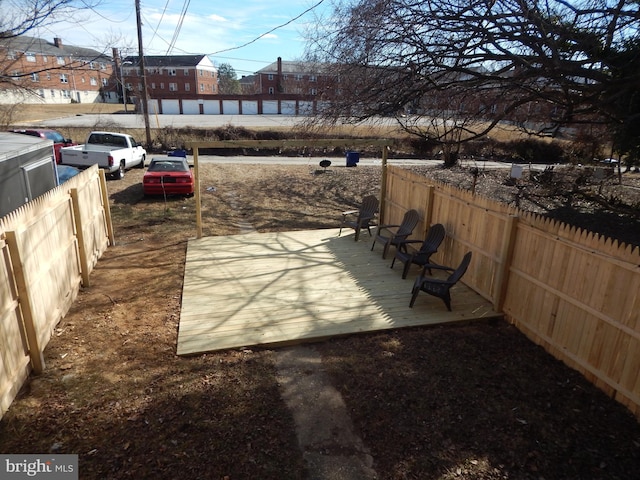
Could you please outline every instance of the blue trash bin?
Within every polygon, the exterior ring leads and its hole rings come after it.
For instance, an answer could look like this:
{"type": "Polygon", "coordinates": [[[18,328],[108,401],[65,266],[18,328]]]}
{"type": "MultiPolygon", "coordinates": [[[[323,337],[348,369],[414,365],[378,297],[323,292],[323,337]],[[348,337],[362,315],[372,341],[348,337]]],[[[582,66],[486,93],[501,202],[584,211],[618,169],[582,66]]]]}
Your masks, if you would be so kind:
{"type": "Polygon", "coordinates": [[[355,167],[359,161],[359,152],[351,151],[347,151],[346,154],[346,166],[349,167],[355,167]]]}

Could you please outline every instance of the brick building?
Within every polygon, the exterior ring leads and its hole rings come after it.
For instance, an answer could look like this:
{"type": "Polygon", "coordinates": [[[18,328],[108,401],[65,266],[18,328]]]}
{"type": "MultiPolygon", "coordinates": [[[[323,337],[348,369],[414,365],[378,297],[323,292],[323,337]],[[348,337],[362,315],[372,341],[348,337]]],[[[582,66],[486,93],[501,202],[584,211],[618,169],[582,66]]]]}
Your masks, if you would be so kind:
{"type": "MultiPolygon", "coordinates": [[[[198,55],[158,56],[144,56],[147,90],[149,98],[184,99],[194,99],[218,94],[218,82],[217,69],[206,55],[198,55]]],[[[143,84],[139,64],[139,56],[129,56],[124,58],[118,68],[121,72],[128,99],[138,99],[143,91],[143,84]]],[[[117,65],[119,59],[114,50],[114,57],[117,65]]]]}
{"type": "Polygon", "coordinates": [[[35,37],[21,36],[0,39],[0,103],[8,104],[23,103],[72,103],[117,102],[117,98],[111,58],[101,52],[87,48],[64,45],[61,38],[54,38],[52,42],[35,37]]]}

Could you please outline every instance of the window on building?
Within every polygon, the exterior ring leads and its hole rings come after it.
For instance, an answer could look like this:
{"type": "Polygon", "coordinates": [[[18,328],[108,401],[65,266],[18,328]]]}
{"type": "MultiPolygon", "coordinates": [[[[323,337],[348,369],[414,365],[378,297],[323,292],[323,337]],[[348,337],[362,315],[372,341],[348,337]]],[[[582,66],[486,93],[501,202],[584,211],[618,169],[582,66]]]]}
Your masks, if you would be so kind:
{"type": "Polygon", "coordinates": [[[189,69],[186,69],[186,67],[183,71],[183,75],[185,76],[189,76],[189,69]]]}
{"type": "Polygon", "coordinates": [[[177,83],[169,83],[169,91],[175,92],[179,90],[178,89],[177,83]]]}
{"type": "Polygon", "coordinates": [[[70,92],[69,90],[62,90],[61,93],[62,97],[68,99],[71,97],[70,92]]]}
{"type": "Polygon", "coordinates": [[[272,74],[268,74],[268,80],[274,80],[274,75],[272,74]]]}
{"type": "Polygon", "coordinates": [[[51,98],[55,98],[56,94],[56,91],[52,89],[51,91],[50,89],[50,94],[51,98]]]}
{"type": "Polygon", "coordinates": [[[198,70],[198,75],[200,76],[204,76],[204,71],[202,70],[198,70]]]}
{"type": "Polygon", "coordinates": [[[176,70],[175,68],[170,68],[168,69],[167,70],[168,76],[175,76],[177,75],[176,70]]]}
{"type": "Polygon", "coordinates": [[[160,86],[159,88],[163,90],[165,88],[165,84],[162,82],[161,81],[160,86]]]}
{"type": "Polygon", "coordinates": [[[36,56],[34,53],[30,52],[26,52],[25,55],[25,57],[28,62],[36,62],[36,56]]]}
{"type": "Polygon", "coordinates": [[[317,89],[315,88],[311,88],[309,91],[310,95],[317,95],[317,89]]]}
{"type": "Polygon", "coordinates": [[[109,83],[107,78],[102,78],[101,82],[103,87],[107,87],[109,83]]]}
{"type": "Polygon", "coordinates": [[[51,73],[47,71],[46,74],[46,76],[47,80],[51,80],[51,73]]]}
{"type": "Polygon", "coordinates": [[[66,84],[68,83],[68,78],[67,74],[60,74],[60,79],[61,83],[66,84]]]}
{"type": "Polygon", "coordinates": [[[102,62],[99,65],[100,70],[106,70],[106,64],[102,62]]]}
{"type": "Polygon", "coordinates": [[[205,84],[201,83],[200,86],[200,92],[205,92],[205,84]]]}
{"type": "Polygon", "coordinates": [[[8,59],[10,60],[14,60],[16,59],[16,55],[14,51],[9,51],[7,54],[8,59]]]}
{"type": "Polygon", "coordinates": [[[275,91],[274,87],[269,87],[268,90],[268,94],[272,95],[276,92],[275,91]]]}
{"type": "Polygon", "coordinates": [[[185,91],[188,91],[186,92],[190,91],[190,83],[185,83],[184,86],[185,91]]]}
{"type": "Polygon", "coordinates": [[[142,93],[143,89],[142,83],[138,83],[137,85],[137,89],[140,93],[141,91],[142,93]]]}
{"type": "Polygon", "coordinates": [[[302,81],[303,79],[303,75],[301,74],[296,74],[295,76],[295,80],[298,81],[302,81]]]}
{"type": "Polygon", "coordinates": [[[46,55],[42,55],[42,59],[43,63],[47,63],[48,61],[48,56],[46,55]]]}
{"type": "Polygon", "coordinates": [[[38,72],[34,72],[32,73],[31,74],[31,80],[35,82],[39,82],[40,78],[39,79],[39,74],[38,72]]]}
{"type": "Polygon", "coordinates": [[[90,63],[89,61],[89,68],[93,70],[95,69],[95,64],[92,60],[90,63]]]}
{"type": "Polygon", "coordinates": [[[93,86],[97,86],[98,82],[97,84],[97,79],[94,77],[90,77],[90,84],[93,86]]]}
{"type": "Polygon", "coordinates": [[[57,56],[56,59],[58,65],[65,65],[65,58],[61,56],[57,56]]]}
{"type": "Polygon", "coordinates": [[[155,82],[152,82],[151,85],[151,89],[155,90],[156,89],[156,85],[155,82]]]}
{"type": "Polygon", "coordinates": [[[310,75],[309,77],[309,81],[312,82],[317,82],[317,76],[315,75],[310,75]]]}
{"type": "Polygon", "coordinates": [[[42,98],[45,98],[45,91],[41,89],[38,91],[38,95],[42,98]]]}

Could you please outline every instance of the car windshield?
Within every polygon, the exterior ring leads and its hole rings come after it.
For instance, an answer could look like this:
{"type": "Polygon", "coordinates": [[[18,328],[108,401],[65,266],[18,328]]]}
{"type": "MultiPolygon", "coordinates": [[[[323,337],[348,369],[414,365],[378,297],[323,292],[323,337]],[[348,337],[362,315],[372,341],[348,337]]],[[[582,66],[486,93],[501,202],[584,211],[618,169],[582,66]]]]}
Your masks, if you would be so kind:
{"type": "Polygon", "coordinates": [[[170,160],[153,160],[148,167],[148,171],[152,172],[165,171],[173,171],[180,172],[189,171],[188,165],[184,161],[170,160]]]}

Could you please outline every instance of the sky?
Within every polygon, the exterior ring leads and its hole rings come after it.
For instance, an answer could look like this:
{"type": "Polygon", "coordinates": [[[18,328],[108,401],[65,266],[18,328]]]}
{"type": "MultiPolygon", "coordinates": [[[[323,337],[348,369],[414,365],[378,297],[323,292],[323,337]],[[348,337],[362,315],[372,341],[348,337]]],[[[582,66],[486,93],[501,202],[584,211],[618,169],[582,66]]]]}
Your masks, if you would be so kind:
{"type": "MultiPolygon", "coordinates": [[[[318,16],[325,16],[330,10],[331,0],[140,0],[144,55],[208,54],[216,66],[222,63],[231,64],[238,77],[252,74],[274,62],[280,57],[284,60],[298,60],[303,57],[305,44],[304,33],[307,28],[315,28],[318,16]]],[[[89,10],[77,11],[72,15],[62,15],[53,23],[31,31],[28,35],[43,38],[50,41],[55,37],[61,38],[64,44],[91,48],[111,55],[111,47],[118,47],[124,55],[138,55],[138,44],[136,23],[135,0],[88,0],[88,3],[99,1],[99,5],[89,10]]]]}

